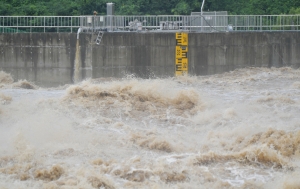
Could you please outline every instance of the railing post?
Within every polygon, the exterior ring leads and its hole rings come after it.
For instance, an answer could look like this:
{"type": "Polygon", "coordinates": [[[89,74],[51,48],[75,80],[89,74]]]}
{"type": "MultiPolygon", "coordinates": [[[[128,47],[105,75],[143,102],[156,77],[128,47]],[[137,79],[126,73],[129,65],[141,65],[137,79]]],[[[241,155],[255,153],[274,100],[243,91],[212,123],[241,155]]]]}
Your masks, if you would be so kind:
{"type": "Polygon", "coordinates": [[[72,27],[73,29],[72,24],[72,18],[74,17],[71,17],[71,34],[72,32],[72,27]]]}
{"type": "Polygon", "coordinates": [[[262,16],[260,14],[260,31],[262,31],[262,16]]]}
{"type": "Polygon", "coordinates": [[[235,16],[234,15],[235,21],[235,25],[236,27],[235,27],[237,31],[237,17],[235,16]]]}
{"type": "MultiPolygon", "coordinates": [[[[217,28],[217,24],[216,21],[217,23],[216,18],[216,11],[214,17],[214,22],[213,27],[217,28]]],[[[213,28],[211,28],[211,31],[213,31],[213,28]]],[[[218,29],[219,29],[219,28],[218,27],[218,29]]]]}
{"type": "Polygon", "coordinates": [[[280,18],[280,26],[280,30],[283,28],[283,29],[284,31],[284,27],[282,27],[282,26],[281,22],[282,24],[282,19],[281,18],[283,18],[283,16],[278,17],[280,18]]]}
{"type": "Polygon", "coordinates": [[[45,25],[46,27],[45,19],[45,15],[44,18],[44,34],[45,32],[45,25]]]}

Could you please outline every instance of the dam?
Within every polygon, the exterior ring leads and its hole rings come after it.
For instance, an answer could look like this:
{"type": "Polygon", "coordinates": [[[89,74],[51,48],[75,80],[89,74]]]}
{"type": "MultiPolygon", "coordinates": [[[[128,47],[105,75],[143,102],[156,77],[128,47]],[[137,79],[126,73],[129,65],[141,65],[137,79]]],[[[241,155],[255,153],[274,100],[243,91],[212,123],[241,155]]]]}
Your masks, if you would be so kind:
{"type": "Polygon", "coordinates": [[[207,15],[205,24],[202,16],[128,16],[34,17],[0,17],[0,188],[18,188],[49,189],[84,188],[88,189],[101,188],[111,189],[118,188],[226,188],[230,189],[267,188],[300,188],[300,116],[300,61],[299,23],[290,21],[298,16],[274,16],[271,20],[281,21],[272,24],[263,16],[211,16],[207,15]],[[175,77],[179,60],[187,65],[188,75],[175,77]],[[53,19],[62,25],[51,25],[53,19]],[[186,41],[178,39],[186,34],[186,41]],[[184,62],[179,55],[189,60],[184,62]]]}
{"type": "Polygon", "coordinates": [[[200,75],[209,75],[227,72],[238,68],[253,67],[287,67],[298,68],[300,64],[300,44],[299,40],[300,20],[300,15],[228,15],[227,11],[213,12],[193,12],[189,15],[150,15],[124,16],[114,15],[114,3],[107,3],[107,15],[97,15],[73,16],[0,16],[0,69],[12,75],[15,80],[27,79],[41,86],[55,86],[79,82],[88,78],[100,78],[113,77],[120,78],[130,74],[141,78],[164,77],[171,77],[179,74],[200,75]],[[185,46],[179,46],[177,34],[187,35],[185,46]],[[185,69],[181,70],[184,64],[185,69]]]}
{"type": "Polygon", "coordinates": [[[227,11],[213,12],[193,12],[189,15],[148,15],[124,16],[114,15],[114,3],[107,3],[107,15],[95,15],[72,16],[0,16],[0,69],[11,74],[15,80],[26,80],[31,81],[41,86],[56,86],[74,83],[90,78],[120,78],[130,74],[142,78],[151,78],[155,77],[164,78],[182,74],[197,75],[210,75],[232,71],[238,68],[257,67],[287,67],[298,68],[300,64],[300,15],[228,15],[227,11]],[[182,47],[178,42],[177,34],[186,35],[186,44],[182,47]],[[181,70],[184,64],[185,69],[181,70]]]}
{"type": "MultiPolygon", "coordinates": [[[[104,77],[122,77],[129,74],[133,74],[139,77],[145,78],[154,77],[167,77],[174,76],[175,64],[175,51],[176,41],[174,32],[105,32],[99,45],[95,44],[95,34],[81,33],[77,45],[77,37],[75,33],[0,33],[0,68],[4,71],[12,74],[15,80],[24,79],[32,81],[41,86],[56,86],[74,82],[76,58],[80,66],[78,72],[80,79],[104,77]]],[[[296,68],[300,67],[300,35],[298,31],[278,32],[233,32],[211,33],[189,33],[188,55],[189,63],[189,74],[194,75],[207,75],[221,73],[233,70],[237,68],[254,67],[281,67],[286,66],[296,68]]]]}

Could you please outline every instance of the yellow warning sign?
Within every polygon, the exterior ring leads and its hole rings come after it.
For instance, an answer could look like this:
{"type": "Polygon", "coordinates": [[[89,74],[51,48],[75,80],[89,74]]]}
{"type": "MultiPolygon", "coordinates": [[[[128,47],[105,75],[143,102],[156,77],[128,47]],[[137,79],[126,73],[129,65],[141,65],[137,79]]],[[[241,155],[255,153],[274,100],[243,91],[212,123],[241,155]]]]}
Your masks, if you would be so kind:
{"type": "Polygon", "coordinates": [[[176,33],[176,45],[185,46],[189,45],[188,44],[188,34],[186,33],[176,33]]]}
{"type": "Polygon", "coordinates": [[[188,47],[184,46],[176,46],[176,57],[174,58],[187,58],[188,47]]]}

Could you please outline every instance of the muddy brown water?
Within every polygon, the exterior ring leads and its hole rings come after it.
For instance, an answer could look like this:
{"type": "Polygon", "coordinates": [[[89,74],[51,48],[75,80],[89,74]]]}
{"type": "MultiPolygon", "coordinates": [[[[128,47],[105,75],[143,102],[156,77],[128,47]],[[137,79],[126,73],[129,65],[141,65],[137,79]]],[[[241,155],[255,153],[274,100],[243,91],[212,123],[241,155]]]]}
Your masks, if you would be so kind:
{"type": "Polygon", "coordinates": [[[161,79],[140,79],[132,77],[120,79],[102,79],[88,80],[72,85],[55,88],[40,88],[32,83],[25,81],[14,82],[9,74],[0,71],[0,188],[165,188],[300,188],[300,70],[288,68],[246,68],[218,75],[195,77],[196,76],[161,79]]]}

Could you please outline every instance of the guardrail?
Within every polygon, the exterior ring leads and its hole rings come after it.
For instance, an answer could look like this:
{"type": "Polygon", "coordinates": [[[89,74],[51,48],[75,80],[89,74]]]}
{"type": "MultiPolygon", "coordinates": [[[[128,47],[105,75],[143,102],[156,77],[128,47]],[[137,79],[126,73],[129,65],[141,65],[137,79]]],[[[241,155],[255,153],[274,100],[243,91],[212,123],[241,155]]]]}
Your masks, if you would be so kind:
{"type": "Polygon", "coordinates": [[[77,30],[80,26],[80,16],[0,16],[0,33],[9,32],[17,32],[15,33],[22,32],[77,32],[77,30]]]}
{"type": "Polygon", "coordinates": [[[228,24],[229,24],[233,26],[234,30],[239,31],[285,31],[289,30],[298,31],[300,30],[300,15],[238,15],[240,16],[235,15],[231,15],[229,16],[228,17],[228,24]]]}
{"type": "Polygon", "coordinates": [[[213,32],[236,31],[300,31],[300,15],[213,15],[195,16],[169,15],[147,16],[96,16],[88,15],[86,16],[0,16],[0,33],[15,32],[17,33],[22,32],[77,32],[78,28],[82,28],[83,31],[90,32],[101,30],[114,31],[131,31],[150,30],[154,31],[171,30],[181,30],[199,32],[213,32]]]}

